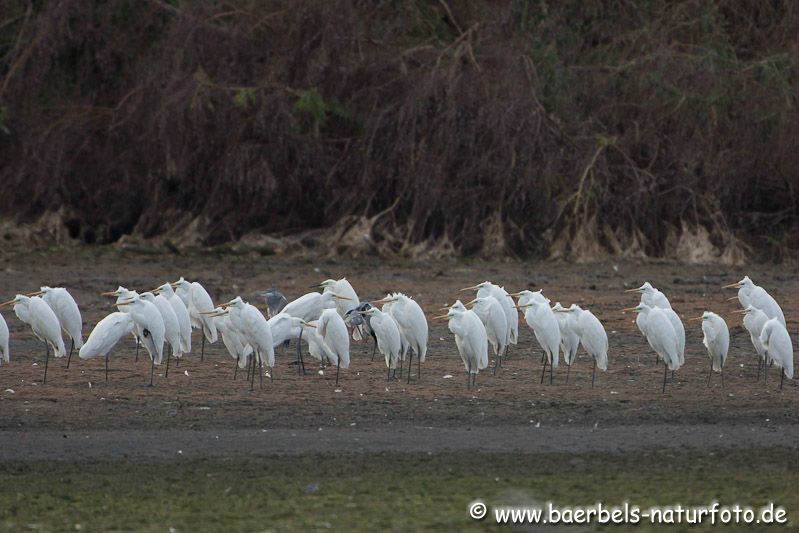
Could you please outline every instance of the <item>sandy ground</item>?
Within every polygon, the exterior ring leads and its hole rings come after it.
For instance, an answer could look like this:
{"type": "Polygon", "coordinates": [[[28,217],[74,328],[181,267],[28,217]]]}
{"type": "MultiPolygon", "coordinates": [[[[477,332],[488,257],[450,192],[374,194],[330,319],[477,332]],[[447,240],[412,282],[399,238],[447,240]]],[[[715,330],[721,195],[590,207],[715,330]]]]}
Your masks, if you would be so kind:
{"type": "MultiPolygon", "coordinates": [[[[756,360],[739,315],[730,314],[738,305],[725,299],[736,293],[719,287],[746,274],[768,289],[783,306],[791,333],[798,331],[796,268],[763,266],[741,269],[627,262],[615,264],[573,265],[554,263],[425,262],[294,260],[255,256],[159,256],[88,249],[10,257],[0,260],[0,298],[5,300],[44,284],[69,287],[83,311],[86,337],[95,323],[113,308],[99,293],[121,286],[145,290],[181,276],[202,282],[216,302],[239,295],[264,308],[254,292],[275,285],[292,299],[308,291],[308,286],[327,278],[347,276],[362,299],[373,299],[395,289],[413,296],[431,318],[440,306],[471,295],[457,290],[489,278],[512,291],[541,288],[553,302],[576,303],[592,310],[605,325],[610,339],[611,365],[591,389],[591,363],[583,351],[566,384],[566,366],[555,369],[554,384],[540,384],[540,348],[522,320],[520,341],[496,376],[482,371],[476,389],[467,389],[464,369],[445,321],[431,322],[431,340],[421,379],[386,381],[385,363],[378,358],[371,362],[372,343],[354,343],[351,367],[335,386],[335,372],[308,363],[309,375],[298,376],[293,353],[279,350],[273,379],[251,393],[241,375],[233,382],[233,362],[220,343],[206,347],[205,362],[194,354],[163,378],[163,366],[156,369],[156,386],[147,388],[150,364],[144,352],[136,364],[133,341],[123,341],[112,354],[108,383],[104,380],[103,360],[80,361],[75,355],[68,371],[62,361],[50,360],[47,383],[42,385],[43,348],[8,308],[2,312],[11,330],[12,363],[0,367],[0,459],[34,459],[76,448],[100,456],[156,453],[237,454],[249,449],[278,453],[323,451],[329,447],[357,451],[411,449],[545,450],[551,448],[583,451],[646,448],[665,441],[668,448],[796,446],[799,387],[791,381],[780,391],[778,370],[772,369],[767,382],[755,380],[756,360]],[[662,368],[654,365],[654,355],[633,324],[633,316],[619,311],[636,303],[636,296],[621,292],[646,280],[663,290],[684,320],[712,309],[728,319],[733,340],[723,388],[716,374],[711,387],[705,387],[708,363],[698,322],[687,323],[686,363],[661,395],[662,368]]],[[[198,353],[200,336],[195,332],[193,343],[198,353]]]]}

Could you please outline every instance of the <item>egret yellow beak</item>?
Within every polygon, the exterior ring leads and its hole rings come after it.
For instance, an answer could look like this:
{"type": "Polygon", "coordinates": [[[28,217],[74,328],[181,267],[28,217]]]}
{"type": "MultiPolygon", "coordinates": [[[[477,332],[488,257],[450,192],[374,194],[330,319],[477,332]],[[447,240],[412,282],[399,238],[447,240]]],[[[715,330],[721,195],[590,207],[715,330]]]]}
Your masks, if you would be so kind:
{"type": "Polygon", "coordinates": [[[341,296],[337,294],[333,294],[333,297],[337,299],[342,300],[352,301],[352,299],[347,297],[341,296]]]}
{"type": "Polygon", "coordinates": [[[111,292],[105,292],[99,294],[102,296],[117,296],[119,295],[116,290],[111,292]]]}
{"type": "Polygon", "coordinates": [[[40,291],[42,290],[26,294],[26,296],[31,297],[37,296],[45,293],[45,291],[40,291]]]}
{"type": "Polygon", "coordinates": [[[518,292],[514,293],[510,293],[506,296],[511,297],[516,297],[521,296],[524,291],[520,291],[518,292]]]}
{"type": "Polygon", "coordinates": [[[5,302],[1,303],[0,304],[0,308],[5,307],[12,304],[16,303],[16,299],[5,302]]]}
{"type": "Polygon", "coordinates": [[[730,297],[725,300],[727,301],[731,301],[736,300],[739,298],[736,296],[732,296],[734,297],[730,297]]]}
{"type": "Polygon", "coordinates": [[[633,292],[641,292],[641,289],[639,288],[632,288],[634,289],[629,289],[622,291],[626,293],[633,292]]]}
{"type": "Polygon", "coordinates": [[[623,312],[632,311],[636,311],[638,310],[637,307],[634,307],[630,308],[626,308],[620,310],[623,312]]]}
{"type": "Polygon", "coordinates": [[[737,282],[735,283],[723,286],[721,287],[724,288],[740,288],[741,286],[740,282],[737,282]]]}
{"type": "Polygon", "coordinates": [[[686,319],[686,321],[694,321],[701,320],[704,318],[701,316],[699,317],[694,317],[686,319]]]}
{"type": "Polygon", "coordinates": [[[459,290],[459,292],[463,292],[469,290],[479,289],[481,284],[480,284],[473,286],[464,288],[459,290]]]}
{"type": "Polygon", "coordinates": [[[442,315],[440,316],[436,316],[431,319],[436,320],[448,318],[450,317],[447,315],[442,315]]]}

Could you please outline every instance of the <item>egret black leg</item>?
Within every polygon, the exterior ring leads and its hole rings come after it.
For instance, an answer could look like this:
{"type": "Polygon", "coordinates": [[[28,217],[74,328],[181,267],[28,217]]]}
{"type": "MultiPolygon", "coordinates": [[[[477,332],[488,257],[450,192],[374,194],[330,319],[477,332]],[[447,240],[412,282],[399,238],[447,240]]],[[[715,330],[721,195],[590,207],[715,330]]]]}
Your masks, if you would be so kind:
{"type": "Polygon", "coordinates": [[[49,359],[49,345],[46,341],[45,343],[46,347],[46,352],[45,367],[44,371],[43,384],[46,383],[47,374],[49,359]]]}
{"type": "Polygon", "coordinates": [[[136,349],[135,360],[136,364],[138,362],[139,354],[140,342],[138,338],[136,340],[136,349]]]}
{"type": "Polygon", "coordinates": [[[388,365],[387,366],[387,376],[386,380],[387,382],[390,380],[391,372],[390,364],[388,365]]]}
{"type": "Polygon", "coordinates": [[[205,338],[204,331],[202,335],[201,348],[201,362],[205,361],[204,360],[204,352],[205,338]]]}
{"type": "Polygon", "coordinates": [[[374,343],[373,352],[372,354],[371,361],[374,361],[378,345],[376,336],[374,332],[372,330],[371,335],[372,336],[374,343]]]}
{"type": "Polygon", "coordinates": [[[782,372],[781,371],[780,389],[781,390],[783,389],[783,385],[785,374],[784,368],[782,372]]]}
{"type": "Polygon", "coordinates": [[[421,362],[419,352],[417,354],[417,380],[420,384],[421,380],[421,362]]]}
{"type": "MultiPolygon", "coordinates": [[[[259,386],[262,390],[263,386],[263,363],[259,358],[259,386]]],[[[270,375],[271,377],[271,372],[270,375]]]]}
{"type": "Polygon", "coordinates": [[[402,378],[403,368],[403,359],[402,355],[404,354],[400,354],[399,361],[399,367],[400,379],[402,378]]]}
{"type": "Polygon", "coordinates": [[[237,371],[239,366],[240,356],[237,355],[236,360],[236,361],[234,364],[234,375],[233,379],[235,382],[237,375],[237,371]]]}
{"type": "Polygon", "coordinates": [[[249,390],[252,391],[254,390],[254,380],[256,369],[255,367],[256,365],[257,352],[256,350],[253,354],[252,363],[252,370],[250,374],[251,385],[249,390]]]}
{"type": "Polygon", "coordinates": [[[109,355],[110,354],[106,353],[105,358],[105,381],[108,382],[108,367],[109,355]]]}
{"type": "Polygon", "coordinates": [[[336,385],[340,384],[339,383],[339,379],[340,361],[340,357],[337,362],[336,369],[336,385]]]}
{"type": "Polygon", "coordinates": [[[567,367],[568,367],[567,370],[566,384],[570,383],[569,382],[569,377],[572,364],[568,364],[567,367]]]}
{"type": "Polygon", "coordinates": [[[596,360],[594,360],[594,362],[592,374],[592,388],[594,388],[596,372],[596,360]]]}
{"type": "Polygon", "coordinates": [[[413,352],[409,350],[409,363],[407,375],[407,382],[409,385],[411,377],[412,365],[413,352]]]}
{"type": "Polygon", "coordinates": [[[165,378],[168,378],[168,374],[171,356],[171,350],[168,354],[165,372],[165,378]]]}
{"type": "Polygon", "coordinates": [[[499,356],[497,353],[495,356],[495,363],[493,369],[493,375],[496,375],[497,368],[499,360],[499,356]]]}
{"type": "Polygon", "coordinates": [[[542,373],[540,381],[540,384],[543,384],[543,382],[545,375],[547,363],[547,359],[544,358],[543,363],[542,373]]]}
{"type": "Polygon", "coordinates": [[[709,387],[711,382],[712,376],[712,372],[713,372],[712,368],[713,364],[713,360],[711,358],[710,363],[709,372],[708,377],[706,381],[706,386],[708,386],[709,387]]]}
{"type": "Polygon", "coordinates": [[[298,375],[302,375],[304,373],[304,369],[302,368],[301,357],[301,347],[302,331],[301,327],[299,336],[297,342],[297,361],[298,375]]]}
{"type": "Polygon", "coordinates": [[[149,386],[151,387],[153,386],[154,366],[154,357],[152,357],[151,360],[151,373],[149,386]]]}
{"type": "Polygon", "coordinates": [[[70,352],[69,353],[66,366],[67,370],[70,367],[71,359],[72,354],[74,349],[74,339],[72,339],[71,342],[70,352]]]}
{"type": "Polygon", "coordinates": [[[722,363],[721,372],[721,378],[722,388],[724,388],[724,376],[723,365],[722,363]]]}
{"type": "Polygon", "coordinates": [[[663,383],[662,392],[664,395],[665,391],[666,383],[668,369],[668,365],[664,362],[664,372],[663,383]]]}
{"type": "Polygon", "coordinates": [[[553,384],[553,372],[554,366],[551,362],[550,364],[550,384],[553,384]]]}

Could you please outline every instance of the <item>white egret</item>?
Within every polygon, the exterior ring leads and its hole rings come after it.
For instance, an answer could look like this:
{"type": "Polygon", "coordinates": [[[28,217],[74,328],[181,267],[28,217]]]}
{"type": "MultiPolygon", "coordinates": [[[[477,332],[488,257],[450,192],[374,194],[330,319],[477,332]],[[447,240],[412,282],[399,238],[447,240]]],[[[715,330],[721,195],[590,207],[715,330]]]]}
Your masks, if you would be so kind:
{"type": "Polygon", "coordinates": [[[151,373],[149,386],[153,386],[154,364],[161,364],[165,339],[165,325],[161,314],[155,304],[144,300],[137,294],[130,299],[120,302],[116,305],[129,307],[129,312],[138,329],[140,341],[147,351],[151,358],[151,373]]]}
{"type": "Polygon", "coordinates": [[[247,367],[248,361],[248,357],[253,351],[252,347],[248,344],[242,333],[232,324],[228,310],[221,307],[216,307],[212,313],[205,312],[207,315],[214,319],[215,325],[219,334],[221,335],[222,341],[228,352],[235,359],[234,368],[234,381],[236,378],[238,369],[247,367]]]}
{"type": "Polygon", "coordinates": [[[301,351],[301,342],[303,334],[303,325],[305,322],[300,318],[292,316],[284,312],[279,312],[267,320],[273,339],[274,346],[277,347],[293,338],[297,338],[297,360],[298,374],[302,375],[305,374],[305,369],[301,351]]]}
{"type": "Polygon", "coordinates": [[[564,361],[568,366],[566,381],[568,384],[571,366],[576,360],[578,350],[580,342],[580,338],[576,331],[574,321],[574,317],[572,313],[565,313],[568,309],[563,307],[559,301],[552,308],[558,321],[561,337],[561,349],[564,357],[564,361]]]}
{"type": "Polygon", "coordinates": [[[767,358],[773,361],[778,367],[782,368],[780,386],[782,390],[784,378],[793,379],[793,353],[792,342],[790,336],[780,320],[775,317],[768,320],[763,327],[760,337],[761,342],[766,351],[767,358]]]}
{"type": "MultiPolygon", "coordinates": [[[[126,305],[120,305],[121,303],[131,299],[132,298],[139,293],[128,289],[122,286],[120,286],[114,291],[101,293],[102,296],[116,297],[116,304],[118,312],[128,313],[130,308],[126,305]]],[[[136,343],[136,347],[135,362],[138,362],[139,348],[141,344],[139,327],[137,325],[131,333],[136,343]]]]}
{"type": "Polygon", "coordinates": [[[656,307],[652,307],[640,302],[639,305],[633,308],[624,309],[624,311],[634,311],[647,314],[645,322],[645,337],[650,345],[664,363],[663,393],[665,393],[666,380],[668,370],[674,371],[680,368],[677,334],[671,321],[666,314],[666,310],[656,307]]]}
{"type": "Polygon", "coordinates": [[[191,321],[192,327],[196,329],[201,329],[203,335],[201,338],[201,361],[204,361],[204,347],[206,340],[211,344],[217,342],[217,335],[214,318],[208,315],[213,312],[214,305],[210,296],[203,286],[198,282],[188,282],[182,276],[178,281],[171,283],[176,293],[186,305],[191,321]]]}
{"type": "Polygon", "coordinates": [[[755,285],[749,277],[746,275],[743,279],[736,283],[724,286],[723,288],[738,288],[738,299],[744,309],[750,305],[762,311],[770,318],[777,318],[784,327],[787,326],[783,312],[776,301],[766,290],[759,286],[755,285]]]}
{"type": "Polygon", "coordinates": [[[706,385],[709,386],[711,381],[713,372],[720,372],[721,376],[722,388],[724,385],[724,380],[723,367],[726,361],[729,348],[730,338],[729,330],[727,325],[723,318],[713,312],[705,311],[702,316],[688,320],[702,320],[701,326],[703,334],[703,343],[707,350],[710,360],[710,368],[706,385]]]}
{"type": "Polygon", "coordinates": [[[744,315],[743,320],[743,324],[745,328],[749,333],[751,341],[758,357],[758,362],[757,381],[759,378],[761,369],[765,366],[766,360],[766,351],[759,339],[763,327],[769,319],[762,311],[754,307],[750,304],[744,310],[733,311],[733,313],[740,313],[744,315]]]}
{"type": "Polygon", "coordinates": [[[38,296],[30,297],[18,293],[14,299],[0,304],[0,308],[9,305],[14,305],[15,313],[19,307],[18,317],[21,314],[26,317],[36,337],[44,341],[46,346],[46,353],[43,383],[46,383],[46,379],[49,360],[49,354],[51,346],[55,357],[66,357],[66,352],[61,333],[61,326],[53,310],[38,296]]]}
{"type": "Polygon", "coordinates": [[[591,311],[582,309],[577,304],[572,304],[569,308],[562,311],[570,315],[572,319],[571,325],[574,329],[579,337],[579,341],[589,355],[593,358],[594,362],[592,376],[592,388],[594,387],[596,370],[598,368],[603,371],[607,371],[608,361],[608,337],[605,329],[599,320],[591,311]]]}
{"type": "Polygon", "coordinates": [[[394,319],[389,315],[374,307],[368,309],[359,313],[369,317],[370,325],[377,338],[377,344],[379,352],[384,355],[387,367],[387,382],[390,378],[392,368],[396,371],[401,345],[399,329],[394,319]]]}
{"type": "Polygon", "coordinates": [[[338,280],[328,279],[311,288],[319,288],[323,289],[323,293],[331,293],[337,296],[335,299],[335,306],[338,313],[343,318],[347,312],[358,306],[360,301],[355,291],[352,286],[346,278],[342,278],[338,280]]]}
{"type": "Polygon", "coordinates": [[[389,307],[389,314],[395,319],[401,335],[407,344],[407,348],[413,351],[410,356],[407,381],[409,384],[412,367],[413,352],[417,357],[417,380],[421,380],[421,363],[425,362],[429,332],[427,320],[424,313],[420,306],[413,299],[402,293],[395,293],[373,304],[384,303],[389,307]]]}
{"type": "Polygon", "coordinates": [[[340,368],[348,369],[350,364],[349,345],[349,337],[347,328],[340,314],[336,310],[330,309],[323,311],[317,323],[316,331],[321,338],[328,349],[328,357],[332,363],[336,364],[336,386],[339,382],[339,374],[340,368]]]}
{"type": "Polygon", "coordinates": [[[310,292],[290,302],[283,308],[282,312],[309,322],[317,320],[323,311],[328,308],[336,308],[338,300],[350,301],[350,298],[330,292],[321,293],[315,292],[310,292]]]}
{"type": "Polygon", "coordinates": [[[104,357],[105,361],[105,380],[108,381],[108,367],[109,353],[122,337],[131,333],[134,329],[135,324],[130,314],[118,311],[110,314],[103,318],[94,328],[91,332],[85,344],[80,348],[79,353],[80,359],[87,359],[97,357],[104,357]]]}
{"type": "MultiPolygon", "coordinates": [[[[640,302],[650,307],[654,307],[671,310],[672,307],[667,297],[659,290],[654,287],[648,281],[643,283],[640,287],[626,290],[623,292],[637,292],[641,294],[640,302]]],[[[648,313],[637,313],[635,323],[642,334],[646,339],[646,326],[645,321],[648,313]]],[[[669,318],[679,335],[680,328],[683,332],[682,339],[682,348],[677,353],[681,353],[684,361],[684,328],[678,318],[679,326],[674,320],[674,315],[669,314],[669,318]]]]}
{"type": "MultiPolygon", "coordinates": [[[[403,363],[407,357],[408,352],[410,348],[410,344],[407,339],[403,330],[399,325],[396,319],[393,315],[393,308],[391,299],[393,295],[389,294],[381,301],[388,301],[384,303],[380,309],[385,314],[391,317],[397,325],[400,336],[400,350],[398,362],[399,364],[400,378],[402,378],[403,367],[403,363]]],[[[373,302],[376,304],[379,302],[373,302]]]]}
{"type": "Polygon", "coordinates": [[[66,367],[69,368],[71,360],[71,356],[75,348],[79,349],[83,346],[82,331],[82,320],[80,311],[76,302],[69,292],[63,287],[52,288],[47,286],[42,286],[39,291],[27,295],[30,296],[37,296],[41,295],[42,299],[49,305],[58,319],[62,330],[68,335],[71,341],[71,345],[67,361],[66,367]]]}
{"type": "Polygon", "coordinates": [[[510,330],[508,327],[506,316],[502,307],[498,300],[493,296],[488,296],[484,297],[479,297],[466,304],[467,306],[471,305],[472,309],[478,316],[485,327],[488,340],[491,344],[495,355],[495,361],[493,372],[495,374],[498,366],[503,355],[509,344],[509,336],[510,330]]]}
{"type": "Polygon", "coordinates": [[[467,310],[459,300],[449,308],[447,315],[435,318],[448,318],[448,327],[455,337],[456,345],[465,367],[467,374],[467,387],[476,386],[476,378],[480,370],[487,368],[488,364],[488,343],[486,329],[475,311],[467,310]]]}
{"type": "Polygon", "coordinates": [[[488,281],[485,281],[474,286],[461,289],[461,292],[469,290],[477,290],[476,297],[480,298],[489,296],[493,296],[501,305],[506,316],[506,320],[508,329],[508,336],[509,344],[518,344],[518,313],[514,306],[513,300],[505,289],[488,281]]]}
{"type": "Polygon", "coordinates": [[[181,347],[179,322],[172,306],[166,298],[161,295],[155,296],[149,292],[145,292],[140,295],[141,300],[149,302],[155,305],[161,315],[164,325],[165,340],[170,348],[167,357],[167,362],[164,377],[168,379],[168,374],[170,358],[174,356],[178,361],[182,355],[181,347]]]}
{"type": "MultiPolygon", "coordinates": [[[[153,291],[164,297],[171,305],[178,321],[178,325],[180,333],[180,349],[183,354],[187,354],[191,352],[191,319],[187,308],[182,299],[175,293],[173,288],[170,283],[164,283],[153,291]]],[[[216,325],[218,320],[214,320],[216,325]]]]}
{"type": "Polygon", "coordinates": [[[227,303],[222,305],[223,308],[229,308],[231,322],[243,335],[249,344],[253,347],[255,353],[251,378],[250,390],[254,389],[254,377],[256,370],[256,361],[260,367],[259,378],[262,386],[263,370],[264,363],[270,367],[270,380],[273,380],[275,359],[274,354],[274,345],[270,327],[264,315],[254,306],[243,301],[239,296],[227,303]]]}
{"type": "Polygon", "coordinates": [[[551,301],[543,295],[541,290],[536,291],[524,290],[508,295],[511,297],[518,297],[517,302],[517,309],[519,306],[526,307],[530,302],[535,302],[547,304],[551,301]]]}
{"type": "Polygon", "coordinates": [[[4,361],[8,364],[10,361],[9,334],[9,330],[6,322],[1,313],[0,316],[0,365],[4,361]]]}
{"type": "Polygon", "coordinates": [[[547,302],[534,299],[523,305],[517,307],[524,312],[525,319],[528,325],[533,331],[535,336],[545,355],[541,378],[541,383],[543,383],[547,364],[550,364],[550,385],[553,381],[553,369],[557,367],[559,362],[559,354],[561,341],[559,325],[555,314],[549,306],[547,302]]]}

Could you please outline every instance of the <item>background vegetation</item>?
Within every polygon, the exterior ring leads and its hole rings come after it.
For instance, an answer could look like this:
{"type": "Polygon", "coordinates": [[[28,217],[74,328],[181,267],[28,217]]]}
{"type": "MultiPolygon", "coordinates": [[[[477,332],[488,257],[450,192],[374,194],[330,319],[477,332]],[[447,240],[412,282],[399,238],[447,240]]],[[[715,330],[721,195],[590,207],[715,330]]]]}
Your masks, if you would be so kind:
{"type": "Polygon", "coordinates": [[[0,216],[24,222],[57,210],[74,236],[89,242],[112,242],[129,233],[152,238],[192,219],[203,243],[212,245],[235,240],[250,231],[285,234],[326,227],[363,229],[379,249],[395,252],[440,246],[465,254],[493,252],[521,255],[577,254],[590,245],[614,253],[665,254],[674,235],[697,231],[721,249],[742,241],[773,257],[783,256],[799,238],[796,221],[799,178],[799,45],[799,4],[790,0],[638,0],[491,1],[461,0],[60,0],[0,0],[0,216]]]}

